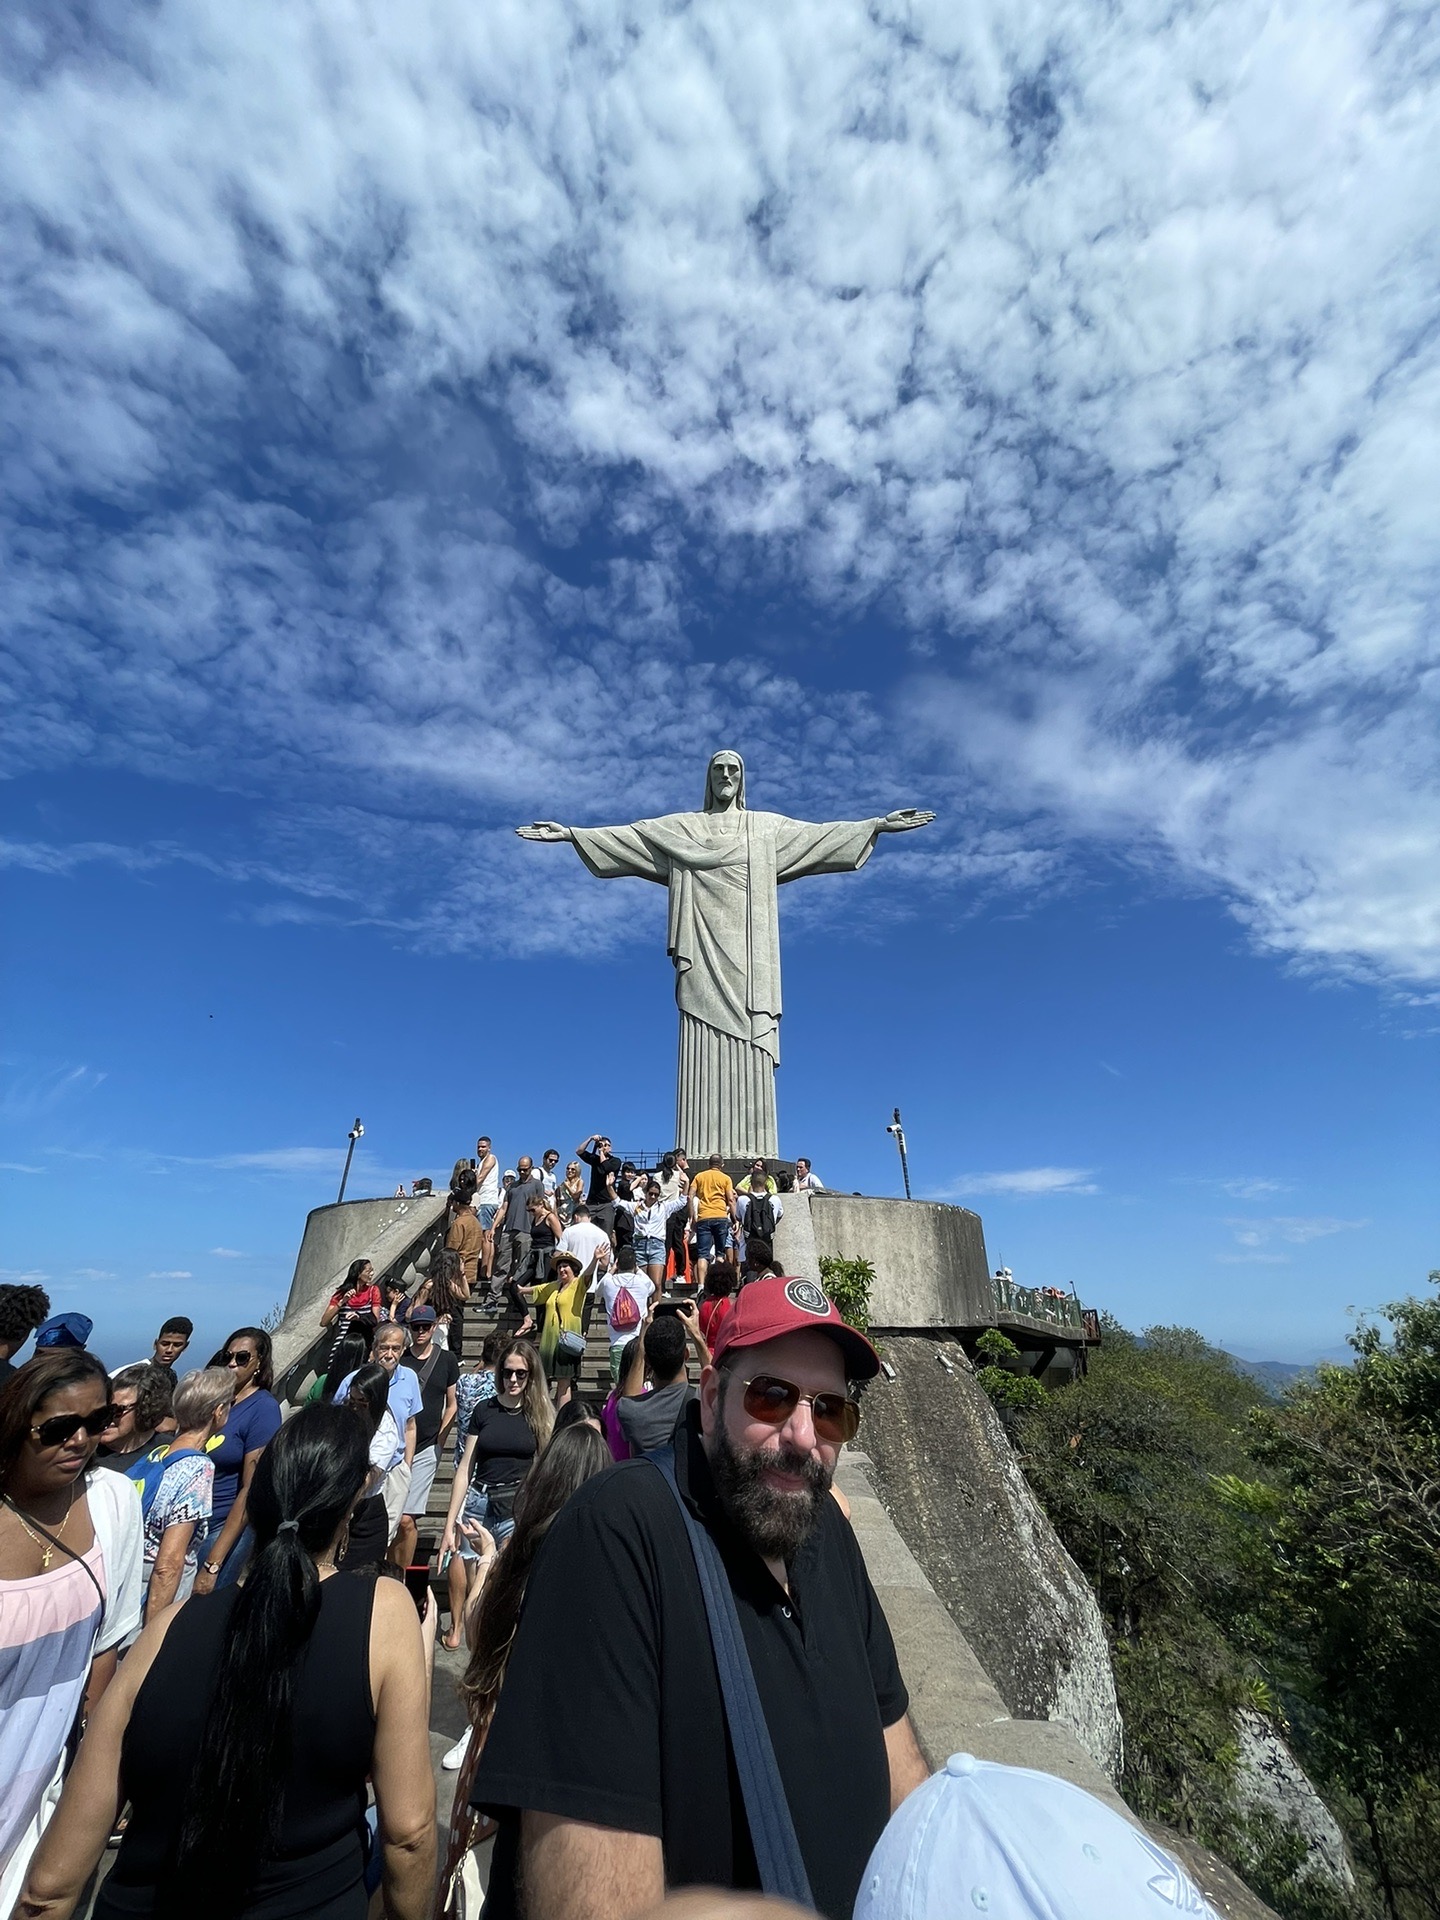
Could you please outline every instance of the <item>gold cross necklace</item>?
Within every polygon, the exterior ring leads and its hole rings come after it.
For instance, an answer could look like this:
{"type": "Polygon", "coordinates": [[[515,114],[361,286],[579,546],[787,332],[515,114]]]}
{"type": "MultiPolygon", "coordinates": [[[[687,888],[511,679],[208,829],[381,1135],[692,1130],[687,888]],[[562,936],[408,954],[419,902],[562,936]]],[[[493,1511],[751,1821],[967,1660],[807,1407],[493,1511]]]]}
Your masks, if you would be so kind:
{"type": "Polygon", "coordinates": [[[8,1495],[3,1496],[5,1503],[15,1515],[25,1532],[37,1546],[41,1547],[41,1572],[49,1571],[55,1548],[54,1543],[60,1540],[73,1510],[75,1499],[75,1488],[73,1482],[70,1491],[70,1498],[65,1517],[55,1531],[53,1539],[36,1532],[28,1522],[26,1516],[8,1495]]]}

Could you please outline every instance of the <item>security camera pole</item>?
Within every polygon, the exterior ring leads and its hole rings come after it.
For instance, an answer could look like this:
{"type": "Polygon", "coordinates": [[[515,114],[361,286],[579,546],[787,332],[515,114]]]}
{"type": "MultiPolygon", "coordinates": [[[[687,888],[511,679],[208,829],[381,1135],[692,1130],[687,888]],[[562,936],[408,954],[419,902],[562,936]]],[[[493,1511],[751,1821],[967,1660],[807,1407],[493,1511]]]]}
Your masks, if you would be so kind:
{"type": "Polygon", "coordinates": [[[364,1133],[364,1128],[358,1115],[348,1136],[349,1144],[337,1200],[337,1204],[343,1201],[356,1143],[364,1133]]]}
{"type": "Polygon", "coordinates": [[[900,1157],[906,1200],[912,1198],[909,1178],[906,1139],[901,1119],[900,1109],[896,1107],[893,1111],[893,1122],[887,1126],[886,1131],[895,1137],[900,1157]]]}

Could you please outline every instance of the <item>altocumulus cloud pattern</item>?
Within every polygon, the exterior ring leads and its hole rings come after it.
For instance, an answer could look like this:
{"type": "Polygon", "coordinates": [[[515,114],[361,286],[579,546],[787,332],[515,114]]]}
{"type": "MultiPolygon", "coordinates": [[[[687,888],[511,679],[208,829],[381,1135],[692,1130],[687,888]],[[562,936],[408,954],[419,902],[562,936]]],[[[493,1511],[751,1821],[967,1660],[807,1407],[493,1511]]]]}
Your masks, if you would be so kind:
{"type": "MultiPolygon", "coordinates": [[[[508,823],[692,804],[695,764],[719,739],[767,758],[766,803],[833,810],[842,769],[861,810],[903,794],[917,748],[948,782],[946,838],[887,863],[897,885],[911,864],[941,886],[1046,885],[1072,850],[1096,845],[1220,892],[1260,944],[1417,993],[1440,975],[1437,499],[1440,498],[1440,32],[1433,9],[1306,0],[1306,5],[798,1],[783,8],[428,1],[394,10],[338,0],[6,9],[0,160],[5,186],[7,672],[18,694],[13,767],[89,762],[196,781],[242,782],[268,809],[262,854],[186,845],[11,846],[33,865],[202,860],[260,882],[278,914],[349,913],[449,939],[549,938],[535,915],[468,912],[413,888],[415,855],[486,859],[491,909],[522,895],[521,850],[508,823]],[[694,657],[686,631],[728,595],[760,587],[837,623],[882,614],[898,639],[893,689],[815,676],[802,649],[746,675],[694,657]]],[[[566,873],[567,938],[627,939],[636,913],[566,873]]]]}

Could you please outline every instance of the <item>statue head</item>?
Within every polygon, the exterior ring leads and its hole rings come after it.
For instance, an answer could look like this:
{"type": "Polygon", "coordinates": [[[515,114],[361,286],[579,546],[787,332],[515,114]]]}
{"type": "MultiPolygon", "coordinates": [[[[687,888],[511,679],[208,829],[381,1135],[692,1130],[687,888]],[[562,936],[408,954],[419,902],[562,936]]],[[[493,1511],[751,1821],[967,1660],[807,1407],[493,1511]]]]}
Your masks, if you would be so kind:
{"type": "Polygon", "coordinates": [[[724,811],[733,806],[743,810],[746,805],[744,764],[739,752],[725,748],[712,755],[708,768],[704,806],[706,812],[724,811]]]}

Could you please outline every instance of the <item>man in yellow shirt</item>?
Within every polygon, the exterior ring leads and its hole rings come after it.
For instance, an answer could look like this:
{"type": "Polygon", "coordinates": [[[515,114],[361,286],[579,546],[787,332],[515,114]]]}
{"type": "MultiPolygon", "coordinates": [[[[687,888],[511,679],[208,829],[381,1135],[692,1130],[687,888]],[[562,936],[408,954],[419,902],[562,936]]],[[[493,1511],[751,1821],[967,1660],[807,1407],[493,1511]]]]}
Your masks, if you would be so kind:
{"type": "Polygon", "coordinates": [[[695,1278],[697,1287],[703,1287],[710,1261],[724,1256],[730,1249],[733,1229],[738,1222],[735,1188],[725,1171],[722,1155],[712,1154],[705,1169],[691,1179],[688,1197],[689,1215],[694,1226],[696,1255],[695,1278]]]}

